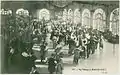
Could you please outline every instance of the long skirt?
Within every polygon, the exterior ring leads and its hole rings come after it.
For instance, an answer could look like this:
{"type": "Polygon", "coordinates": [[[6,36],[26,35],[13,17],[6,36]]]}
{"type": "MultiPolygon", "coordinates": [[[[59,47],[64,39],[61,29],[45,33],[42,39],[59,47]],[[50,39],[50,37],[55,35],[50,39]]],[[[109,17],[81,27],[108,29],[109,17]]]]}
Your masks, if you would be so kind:
{"type": "Polygon", "coordinates": [[[53,74],[55,71],[55,66],[48,66],[48,70],[50,74],[53,74]]]}
{"type": "Polygon", "coordinates": [[[79,57],[75,57],[74,55],[73,63],[78,64],[79,57]]]}
{"type": "Polygon", "coordinates": [[[68,54],[72,55],[73,51],[75,48],[75,46],[73,45],[69,45],[69,49],[68,54]]]}
{"type": "Polygon", "coordinates": [[[57,45],[57,42],[55,41],[53,41],[53,49],[55,49],[57,45]]]}
{"type": "Polygon", "coordinates": [[[102,40],[99,44],[99,47],[102,48],[103,48],[103,44],[102,40]]]}

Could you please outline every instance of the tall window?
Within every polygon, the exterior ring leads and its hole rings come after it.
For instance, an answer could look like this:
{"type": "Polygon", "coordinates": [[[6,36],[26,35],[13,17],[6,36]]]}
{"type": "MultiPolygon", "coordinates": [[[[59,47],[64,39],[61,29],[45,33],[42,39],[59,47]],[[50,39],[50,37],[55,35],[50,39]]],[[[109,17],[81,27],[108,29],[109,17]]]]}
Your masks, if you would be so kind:
{"type": "Polygon", "coordinates": [[[91,15],[90,17],[90,11],[88,9],[84,9],[82,13],[82,26],[89,28],[90,28],[90,19],[91,15]]]}
{"type": "Polygon", "coordinates": [[[49,10],[45,9],[41,9],[38,14],[39,14],[39,20],[46,19],[44,20],[49,20],[50,19],[50,15],[49,10]]]}
{"type": "Polygon", "coordinates": [[[17,10],[16,13],[17,15],[21,15],[28,16],[29,14],[28,10],[26,10],[22,8],[21,8],[17,10]]]}
{"type": "Polygon", "coordinates": [[[72,9],[69,9],[68,12],[68,21],[72,23],[73,23],[73,13],[72,9]]]}
{"type": "Polygon", "coordinates": [[[64,9],[63,14],[63,21],[67,21],[67,14],[68,14],[66,9],[64,9]]]}
{"type": "Polygon", "coordinates": [[[119,8],[116,8],[118,9],[114,9],[111,13],[110,18],[110,27],[109,30],[110,28],[110,32],[111,30],[114,35],[119,35],[119,8]]]}
{"type": "Polygon", "coordinates": [[[105,28],[104,28],[106,25],[106,16],[104,11],[100,8],[98,9],[96,9],[93,15],[93,29],[97,29],[101,31],[104,31],[105,28]]]}
{"type": "Polygon", "coordinates": [[[74,12],[74,22],[75,24],[79,24],[80,22],[80,13],[79,9],[76,9],[74,12]]]}

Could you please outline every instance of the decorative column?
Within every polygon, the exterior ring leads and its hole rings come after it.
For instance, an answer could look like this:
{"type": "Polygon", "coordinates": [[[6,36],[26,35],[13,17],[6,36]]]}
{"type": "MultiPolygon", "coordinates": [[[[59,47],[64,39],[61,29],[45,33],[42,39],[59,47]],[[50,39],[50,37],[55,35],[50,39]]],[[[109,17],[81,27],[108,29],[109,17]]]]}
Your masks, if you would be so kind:
{"type": "Polygon", "coordinates": [[[82,13],[81,8],[79,9],[80,15],[80,24],[82,24],[82,13]]]}
{"type": "Polygon", "coordinates": [[[8,30],[10,29],[7,29],[7,20],[11,17],[12,13],[12,10],[1,9],[0,16],[1,14],[1,35],[0,33],[1,37],[0,35],[1,39],[1,58],[2,56],[1,61],[0,65],[1,63],[0,67],[1,65],[1,73],[7,73],[8,67],[8,54],[9,46],[8,48],[9,44],[9,35],[8,30]]]}
{"type": "Polygon", "coordinates": [[[110,22],[110,16],[109,7],[106,7],[106,24],[105,29],[109,29],[109,28],[110,24],[109,26],[110,22]]]}
{"type": "Polygon", "coordinates": [[[90,22],[91,20],[90,25],[91,23],[90,27],[93,28],[93,18],[94,10],[91,10],[91,15],[90,22]]]}

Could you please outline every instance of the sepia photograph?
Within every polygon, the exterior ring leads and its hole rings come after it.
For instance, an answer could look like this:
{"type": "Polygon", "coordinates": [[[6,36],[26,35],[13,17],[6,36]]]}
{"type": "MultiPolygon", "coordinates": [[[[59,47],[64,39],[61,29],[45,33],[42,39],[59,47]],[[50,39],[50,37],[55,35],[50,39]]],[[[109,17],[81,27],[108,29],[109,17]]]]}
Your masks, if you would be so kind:
{"type": "Polygon", "coordinates": [[[73,0],[17,0],[2,0],[0,3],[1,7],[0,12],[0,48],[0,65],[1,69],[0,74],[65,74],[72,75],[76,74],[80,75],[89,74],[110,74],[114,75],[119,73],[119,25],[119,10],[120,12],[119,4],[119,0],[110,1],[110,0],[73,0]]]}

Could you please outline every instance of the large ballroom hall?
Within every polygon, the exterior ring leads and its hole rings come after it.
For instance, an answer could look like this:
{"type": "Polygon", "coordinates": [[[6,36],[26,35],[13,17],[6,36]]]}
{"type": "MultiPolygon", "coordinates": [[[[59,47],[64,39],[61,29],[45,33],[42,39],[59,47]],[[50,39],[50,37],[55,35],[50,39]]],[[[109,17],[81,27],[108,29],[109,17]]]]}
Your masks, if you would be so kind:
{"type": "Polygon", "coordinates": [[[71,0],[50,0],[42,1],[22,0],[20,1],[1,1],[1,8],[0,12],[1,18],[1,23],[0,27],[1,31],[0,33],[1,43],[1,73],[4,74],[80,74],[91,74],[95,73],[100,74],[117,74],[119,70],[119,62],[118,64],[119,58],[119,6],[119,2],[118,0],[112,1],[87,1],[77,0],[79,1],[71,0]]]}

